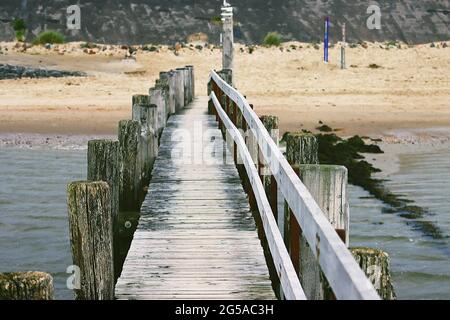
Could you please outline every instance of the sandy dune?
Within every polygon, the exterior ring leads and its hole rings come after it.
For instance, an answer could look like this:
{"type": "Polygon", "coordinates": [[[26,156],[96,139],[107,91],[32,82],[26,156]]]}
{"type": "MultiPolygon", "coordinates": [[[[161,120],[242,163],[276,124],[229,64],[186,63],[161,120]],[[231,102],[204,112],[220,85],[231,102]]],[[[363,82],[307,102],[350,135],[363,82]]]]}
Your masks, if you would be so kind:
{"type": "MultiPolygon", "coordinates": [[[[430,48],[429,44],[412,47],[393,48],[386,50],[384,44],[374,43],[365,48],[347,48],[347,70],[339,70],[339,47],[332,48],[330,64],[321,63],[322,51],[314,49],[312,45],[297,43],[285,43],[282,49],[257,47],[251,55],[245,46],[236,47],[235,84],[254,106],[258,114],[273,114],[280,117],[282,131],[289,131],[315,128],[320,120],[335,128],[340,128],[342,134],[378,135],[394,129],[450,126],[450,48],[430,48]],[[369,64],[376,64],[379,68],[369,68],[369,64]],[[292,44],[298,46],[295,50],[291,48],[292,44]]],[[[177,56],[165,46],[157,52],[137,52],[137,62],[123,61],[125,50],[109,46],[92,50],[95,54],[84,53],[77,43],[67,44],[51,50],[32,48],[23,53],[13,47],[13,43],[0,43],[5,54],[0,54],[0,63],[10,63],[89,72],[88,78],[0,80],[0,132],[62,133],[77,134],[115,134],[118,120],[130,117],[131,99],[132,94],[146,93],[158,76],[158,72],[189,64],[195,65],[197,95],[206,95],[206,85],[209,69],[221,67],[221,50],[215,49],[182,48],[177,56]]]]}

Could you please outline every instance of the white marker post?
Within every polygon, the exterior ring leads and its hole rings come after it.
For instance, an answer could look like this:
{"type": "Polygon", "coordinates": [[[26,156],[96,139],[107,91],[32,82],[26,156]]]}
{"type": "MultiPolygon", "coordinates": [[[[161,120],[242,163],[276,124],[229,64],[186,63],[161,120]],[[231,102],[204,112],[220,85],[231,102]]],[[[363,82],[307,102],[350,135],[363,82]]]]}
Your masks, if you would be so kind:
{"type": "Polygon", "coordinates": [[[341,69],[346,69],[345,53],[346,41],[346,25],[347,24],[343,23],[342,28],[342,35],[341,52],[341,69]]]}
{"type": "Polygon", "coordinates": [[[233,60],[234,56],[233,47],[234,38],[233,31],[233,9],[231,5],[225,0],[221,9],[222,11],[223,33],[223,40],[222,59],[223,69],[233,70],[233,60]]]}

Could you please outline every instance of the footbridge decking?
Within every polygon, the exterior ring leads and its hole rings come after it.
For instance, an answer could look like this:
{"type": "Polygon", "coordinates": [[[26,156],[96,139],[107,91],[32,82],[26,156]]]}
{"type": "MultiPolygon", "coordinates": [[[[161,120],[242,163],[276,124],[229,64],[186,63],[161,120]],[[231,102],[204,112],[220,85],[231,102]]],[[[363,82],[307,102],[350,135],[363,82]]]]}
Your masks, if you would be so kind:
{"type": "Polygon", "coordinates": [[[267,266],[247,197],[230,153],[225,151],[226,145],[214,116],[207,114],[208,99],[200,96],[179,113],[170,117],[161,137],[159,153],[155,161],[148,193],[142,205],[140,220],[120,277],[116,286],[116,298],[124,299],[275,299],[267,266]]]}

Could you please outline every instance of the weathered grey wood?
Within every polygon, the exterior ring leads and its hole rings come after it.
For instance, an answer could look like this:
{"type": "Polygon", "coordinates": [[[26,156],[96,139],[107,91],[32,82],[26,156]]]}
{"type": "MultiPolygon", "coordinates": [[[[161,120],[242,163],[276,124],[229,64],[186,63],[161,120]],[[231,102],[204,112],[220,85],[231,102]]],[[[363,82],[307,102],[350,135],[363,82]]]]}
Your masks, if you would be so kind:
{"type": "Polygon", "coordinates": [[[283,292],[284,297],[289,300],[302,300],[306,299],[294,268],[290,259],[277,225],[262,182],[259,178],[258,172],[253,163],[253,160],[246,146],[246,144],[241,134],[233,124],[221,106],[214,94],[211,97],[217,112],[228,132],[237,145],[240,155],[242,159],[256,199],[266,238],[270,251],[279,279],[283,292]]]}
{"type": "Polygon", "coordinates": [[[172,76],[174,79],[173,83],[170,85],[174,85],[175,99],[175,112],[179,112],[183,109],[185,105],[184,100],[184,69],[178,69],[170,71],[172,72],[172,76]]]}
{"type": "Polygon", "coordinates": [[[122,272],[116,287],[116,297],[120,299],[275,299],[263,253],[246,196],[233,162],[216,164],[194,163],[178,164],[171,157],[170,150],[181,144],[192,148],[192,160],[203,156],[204,150],[191,147],[207,140],[205,131],[213,131],[215,138],[223,145],[223,139],[213,118],[205,115],[207,99],[198,98],[179,115],[172,116],[161,136],[161,149],[170,151],[168,153],[160,152],[154,166],[152,178],[147,195],[142,205],[140,221],[122,272]],[[190,128],[195,121],[201,121],[204,137],[181,134],[174,140],[170,137],[180,129],[190,128]]]}
{"type": "Polygon", "coordinates": [[[120,160],[120,173],[119,196],[119,200],[120,210],[125,211],[139,211],[141,200],[143,193],[143,177],[141,149],[141,127],[138,121],[130,120],[121,120],[119,124],[118,134],[119,138],[119,146],[121,155],[120,160]]]}
{"type": "Polygon", "coordinates": [[[229,4],[222,7],[222,13],[223,35],[222,63],[223,69],[233,69],[234,51],[233,15],[233,9],[229,4]]]}
{"type": "Polygon", "coordinates": [[[188,105],[190,103],[189,98],[189,84],[190,86],[189,79],[189,69],[186,67],[182,67],[184,68],[177,68],[176,70],[181,73],[183,86],[183,97],[184,95],[183,103],[183,107],[188,105]]]}
{"type": "Polygon", "coordinates": [[[163,87],[168,88],[168,94],[167,101],[168,105],[167,109],[168,113],[168,116],[176,113],[176,94],[175,90],[176,86],[176,80],[172,71],[168,71],[170,72],[160,72],[160,79],[157,85],[163,87]]]}
{"type": "Polygon", "coordinates": [[[277,147],[259,119],[246,100],[238,91],[221,79],[217,73],[211,72],[210,79],[217,84],[221,91],[232,99],[240,109],[250,129],[258,134],[258,143],[266,159],[270,159],[268,164],[278,184],[283,195],[296,218],[311,248],[315,248],[314,253],[335,294],[337,299],[380,299],[373,286],[352,256],[311,195],[277,147]]]}
{"type": "Polygon", "coordinates": [[[190,65],[189,65],[185,67],[188,68],[189,72],[189,103],[193,102],[195,97],[195,81],[194,66],[190,65]]]}
{"type": "Polygon", "coordinates": [[[167,100],[167,93],[165,88],[159,87],[149,88],[149,104],[156,105],[157,111],[157,119],[156,123],[157,123],[156,133],[158,137],[161,135],[163,129],[166,125],[168,116],[167,105],[168,107],[167,100]]]}
{"type": "Polygon", "coordinates": [[[111,212],[113,221],[116,219],[119,211],[119,145],[118,141],[106,140],[90,140],[88,142],[87,163],[88,161],[87,170],[87,181],[104,181],[108,183],[111,195],[111,212]]]}
{"type": "Polygon", "coordinates": [[[114,296],[113,239],[113,226],[111,216],[111,207],[110,190],[107,182],[73,182],[68,185],[68,206],[70,237],[73,263],[80,268],[80,279],[81,289],[75,289],[76,300],[111,300],[114,296]]]}
{"type": "Polygon", "coordinates": [[[227,83],[232,86],[233,82],[233,73],[232,69],[225,69],[225,68],[221,70],[216,73],[227,83]]]}
{"type": "MultiPolygon", "coordinates": [[[[349,208],[347,192],[347,169],[341,166],[321,165],[299,165],[300,178],[335,230],[339,230],[343,241],[348,245],[349,223],[349,208]]],[[[322,272],[318,262],[305,237],[302,235],[300,238],[300,277],[302,285],[308,298],[312,300],[321,300],[333,298],[333,296],[326,278],[322,272]]]]}
{"type": "Polygon", "coordinates": [[[397,298],[394,290],[390,273],[390,259],[388,254],[380,249],[377,249],[362,247],[349,248],[351,252],[360,266],[374,286],[381,298],[385,300],[393,300],[397,298]]]}
{"type": "MultiPolygon", "coordinates": [[[[111,220],[113,223],[113,255],[115,266],[118,266],[119,246],[118,231],[117,224],[119,212],[119,201],[120,165],[120,161],[119,142],[110,140],[92,140],[88,142],[88,158],[87,181],[104,181],[108,183],[110,189],[111,209],[111,220]]],[[[118,276],[118,273],[115,273],[115,280],[118,276]]],[[[113,270],[118,271],[117,267],[113,270]]]]}
{"type": "Polygon", "coordinates": [[[147,95],[134,95],[132,101],[132,119],[139,122],[141,127],[141,141],[139,154],[141,155],[142,183],[144,185],[149,185],[151,169],[158,153],[158,121],[157,106],[150,103],[150,97],[147,95]]]}
{"type": "Polygon", "coordinates": [[[347,190],[348,176],[348,171],[344,166],[330,165],[310,165],[306,164],[299,166],[300,178],[307,188],[334,228],[340,231],[342,236],[346,235],[343,240],[349,246],[349,206],[347,190]]]}
{"type": "Polygon", "coordinates": [[[295,133],[288,133],[286,137],[286,157],[288,162],[293,165],[306,164],[318,164],[318,143],[317,139],[314,135],[310,133],[297,132],[295,133]]]}
{"type": "Polygon", "coordinates": [[[53,278],[50,274],[42,272],[16,272],[12,273],[0,273],[0,300],[53,300],[54,294],[53,278]]]}
{"type": "Polygon", "coordinates": [[[261,121],[264,126],[269,133],[273,140],[278,146],[279,142],[279,120],[277,116],[267,115],[263,115],[259,117],[261,121]]]}

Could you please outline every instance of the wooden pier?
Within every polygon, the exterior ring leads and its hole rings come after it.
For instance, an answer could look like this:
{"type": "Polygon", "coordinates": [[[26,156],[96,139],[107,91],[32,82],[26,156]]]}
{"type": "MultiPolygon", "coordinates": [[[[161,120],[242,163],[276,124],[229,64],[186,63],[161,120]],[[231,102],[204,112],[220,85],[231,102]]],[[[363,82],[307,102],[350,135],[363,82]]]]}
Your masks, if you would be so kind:
{"type": "Polygon", "coordinates": [[[194,97],[194,75],[192,66],[161,73],[149,95],[133,96],[132,120],[122,120],[119,124],[119,141],[97,140],[89,143],[88,171],[92,181],[70,183],[68,190],[68,199],[72,249],[74,265],[80,267],[79,288],[75,288],[76,299],[237,299],[241,300],[282,299],[294,300],[319,299],[392,299],[394,295],[390,281],[388,257],[383,252],[367,255],[374,250],[349,249],[349,215],[347,195],[347,170],[342,166],[318,165],[316,138],[310,134],[292,134],[287,139],[287,159],[278,147],[277,118],[272,116],[258,117],[243,95],[232,86],[231,70],[211,71],[207,97],[194,97]],[[129,248],[123,244],[124,234],[128,237],[129,248]]]}
{"type": "Polygon", "coordinates": [[[123,268],[122,274],[116,286],[116,298],[123,299],[274,299],[269,273],[247,197],[230,153],[225,151],[226,146],[214,116],[207,114],[207,97],[202,97],[197,99],[179,114],[171,116],[162,134],[159,153],[154,165],[148,193],[142,205],[140,221],[123,268]],[[178,155],[174,150],[185,151],[178,155]]]}

